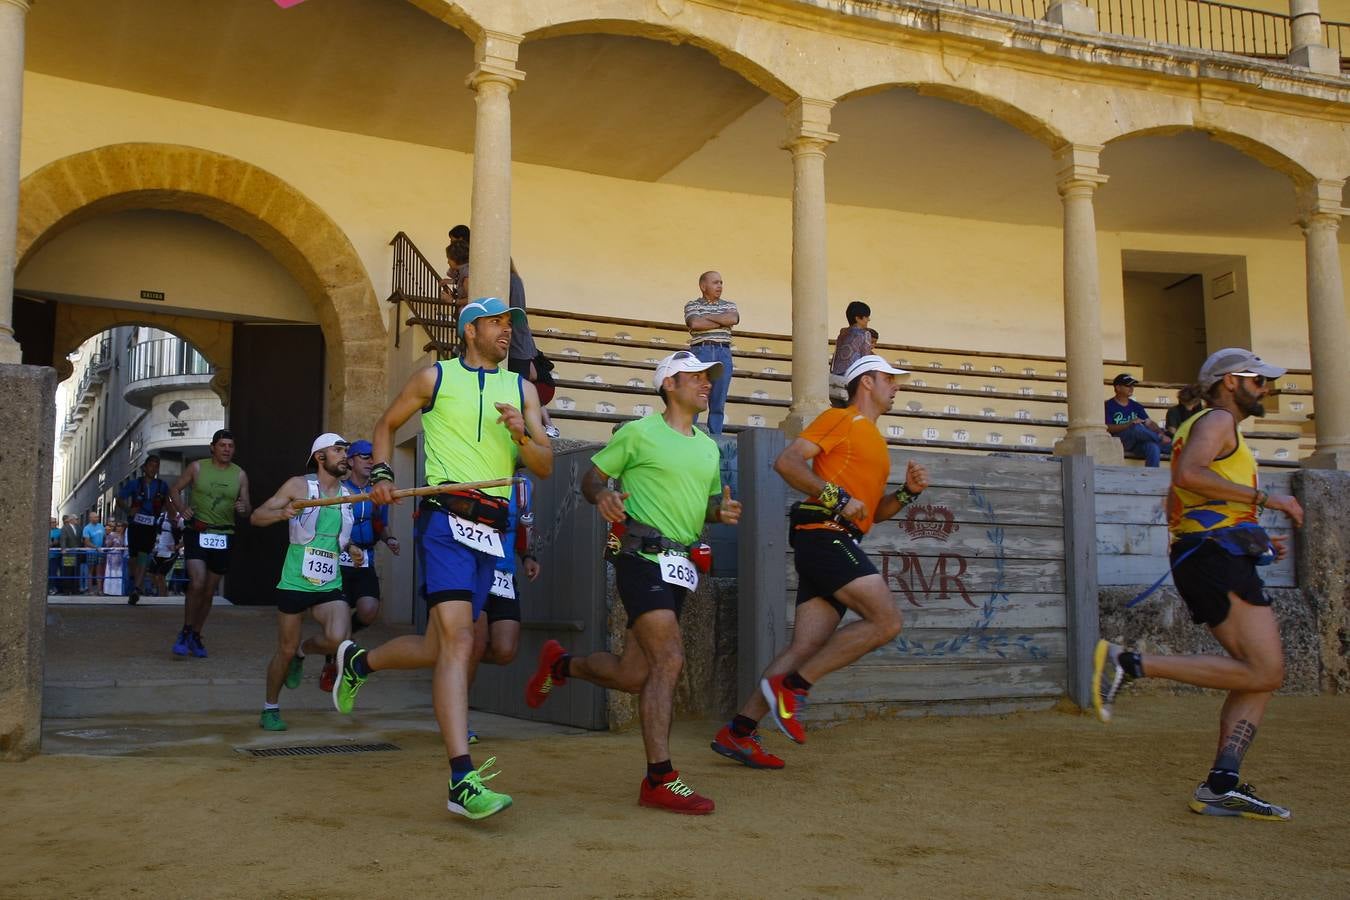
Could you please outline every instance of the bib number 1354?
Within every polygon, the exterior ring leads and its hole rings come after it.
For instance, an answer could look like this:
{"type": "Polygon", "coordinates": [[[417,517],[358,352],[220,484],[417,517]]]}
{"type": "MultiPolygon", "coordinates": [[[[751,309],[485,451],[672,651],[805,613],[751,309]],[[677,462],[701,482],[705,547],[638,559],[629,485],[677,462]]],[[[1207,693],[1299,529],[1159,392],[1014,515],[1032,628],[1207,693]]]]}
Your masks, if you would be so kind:
{"type": "Polygon", "coordinates": [[[697,589],[698,581],[698,574],[693,564],[687,557],[674,554],[659,554],[658,563],[661,569],[661,577],[664,582],[687,589],[691,592],[697,589]]]}

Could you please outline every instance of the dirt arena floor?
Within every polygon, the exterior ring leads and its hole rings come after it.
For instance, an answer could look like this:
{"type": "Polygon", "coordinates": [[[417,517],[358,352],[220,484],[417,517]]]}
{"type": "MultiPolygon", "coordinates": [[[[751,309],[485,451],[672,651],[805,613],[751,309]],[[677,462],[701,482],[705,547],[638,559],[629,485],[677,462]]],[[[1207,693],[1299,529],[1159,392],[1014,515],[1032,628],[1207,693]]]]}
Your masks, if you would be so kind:
{"type": "MultiPolygon", "coordinates": [[[[642,754],[637,735],[575,734],[494,741],[489,734],[475,750],[476,762],[496,753],[502,775],[493,785],[515,795],[513,809],[474,824],[444,811],[444,758],[435,733],[425,728],[396,735],[403,752],[292,759],[248,759],[218,740],[118,757],[50,755],[5,767],[0,792],[0,897],[649,897],[996,897],[1064,895],[1119,897],[1345,897],[1350,894],[1350,752],[1350,698],[1277,698],[1243,772],[1267,796],[1294,809],[1294,821],[1280,824],[1202,817],[1188,812],[1185,801],[1211,760],[1218,700],[1212,696],[1124,698],[1112,726],[1065,711],[990,717],[859,722],[814,732],[803,748],[771,735],[767,741],[790,762],[778,773],[745,770],[708,751],[713,724],[679,723],[673,757],[689,782],[718,802],[712,817],[679,817],[636,806],[642,754]]],[[[327,712],[289,713],[295,743],[327,712]]],[[[221,722],[243,741],[258,733],[251,723],[221,722]]]]}

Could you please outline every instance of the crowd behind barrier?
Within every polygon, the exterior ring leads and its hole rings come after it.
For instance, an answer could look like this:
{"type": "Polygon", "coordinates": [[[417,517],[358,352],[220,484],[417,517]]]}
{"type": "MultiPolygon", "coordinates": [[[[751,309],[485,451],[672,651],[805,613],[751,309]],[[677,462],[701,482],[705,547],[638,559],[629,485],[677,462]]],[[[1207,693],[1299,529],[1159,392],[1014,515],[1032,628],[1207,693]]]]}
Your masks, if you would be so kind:
{"type": "MultiPolygon", "coordinates": [[[[48,595],[86,595],[127,596],[133,587],[130,560],[126,546],[98,548],[65,548],[53,547],[48,549],[48,595]]],[[[165,596],[183,594],[187,581],[185,565],[180,553],[166,559],[152,557],[138,591],[143,596],[159,596],[152,571],[157,563],[165,572],[165,596]]]]}

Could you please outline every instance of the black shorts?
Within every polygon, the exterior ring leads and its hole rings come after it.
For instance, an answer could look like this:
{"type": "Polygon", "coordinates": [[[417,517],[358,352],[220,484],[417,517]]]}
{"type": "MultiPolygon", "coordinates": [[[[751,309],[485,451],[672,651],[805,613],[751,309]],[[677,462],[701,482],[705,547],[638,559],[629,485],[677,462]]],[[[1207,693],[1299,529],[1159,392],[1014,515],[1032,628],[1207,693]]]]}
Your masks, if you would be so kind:
{"type": "Polygon", "coordinates": [[[355,608],[359,599],[363,597],[372,597],[380,601],[380,587],[377,572],[373,566],[357,567],[341,566],[340,570],[342,578],[342,590],[349,605],[355,608]]]}
{"type": "Polygon", "coordinates": [[[655,562],[629,553],[622,553],[614,561],[617,591],[626,611],[630,629],[639,616],[648,611],[667,609],[673,611],[678,618],[688,590],[662,581],[659,565],[655,562]]]}
{"type": "Polygon", "coordinates": [[[279,613],[299,615],[312,608],[325,603],[337,601],[345,601],[345,596],[341,588],[313,592],[276,588],[276,603],[279,613]]]}
{"type": "Polygon", "coordinates": [[[178,559],[178,555],[176,553],[168,557],[153,557],[149,567],[152,574],[167,576],[172,570],[178,559]]]}
{"type": "Polygon", "coordinates": [[[521,607],[519,599],[511,599],[490,595],[484,608],[489,625],[498,621],[507,620],[521,622],[521,607]]]}
{"type": "Polygon", "coordinates": [[[144,525],[133,522],[128,525],[128,546],[129,554],[133,557],[142,554],[149,554],[153,552],[160,529],[155,525],[144,525]]]}
{"type": "Polygon", "coordinates": [[[802,604],[816,597],[824,598],[842,618],[847,607],[835,598],[836,592],[858,578],[879,573],[852,536],[844,532],[827,529],[794,529],[789,531],[789,541],[794,551],[794,564],[798,576],[797,605],[802,604]]]}
{"type": "Polygon", "coordinates": [[[1174,584],[1191,613],[1193,621],[1213,628],[1225,622],[1231,606],[1229,591],[1255,606],[1270,606],[1270,601],[1264,594],[1264,584],[1256,571],[1255,560],[1249,556],[1237,556],[1229,553],[1213,541],[1206,540],[1195,552],[1177,564],[1176,559],[1186,548],[1172,550],[1170,556],[1174,566],[1172,574],[1174,584]]]}
{"type": "Polygon", "coordinates": [[[204,561],[208,570],[213,574],[222,575],[228,573],[231,549],[235,536],[231,534],[227,535],[227,547],[223,550],[205,550],[200,547],[199,542],[201,532],[189,528],[184,534],[184,558],[189,561],[196,560],[204,561]]]}

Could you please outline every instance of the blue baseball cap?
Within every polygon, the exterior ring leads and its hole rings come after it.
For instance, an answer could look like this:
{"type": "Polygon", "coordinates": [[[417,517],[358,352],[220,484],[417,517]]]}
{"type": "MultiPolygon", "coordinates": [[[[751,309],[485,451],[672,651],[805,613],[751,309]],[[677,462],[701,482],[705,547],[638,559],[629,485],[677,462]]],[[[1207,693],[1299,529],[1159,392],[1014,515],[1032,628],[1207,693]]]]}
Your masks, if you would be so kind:
{"type": "Polygon", "coordinates": [[[460,336],[464,336],[465,326],[479,317],[488,316],[496,316],[510,312],[513,327],[524,326],[526,319],[524,309],[510,307],[499,298],[493,297],[475,299],[460,310],[458,317],[458,330],[460,336]]]}
{"type": "Polygon", "coordinates": [[[348,447],[348,456],[352,456],[373,455],[373,446],[370,441],[362,439],[351,443],[348,447]]]}

